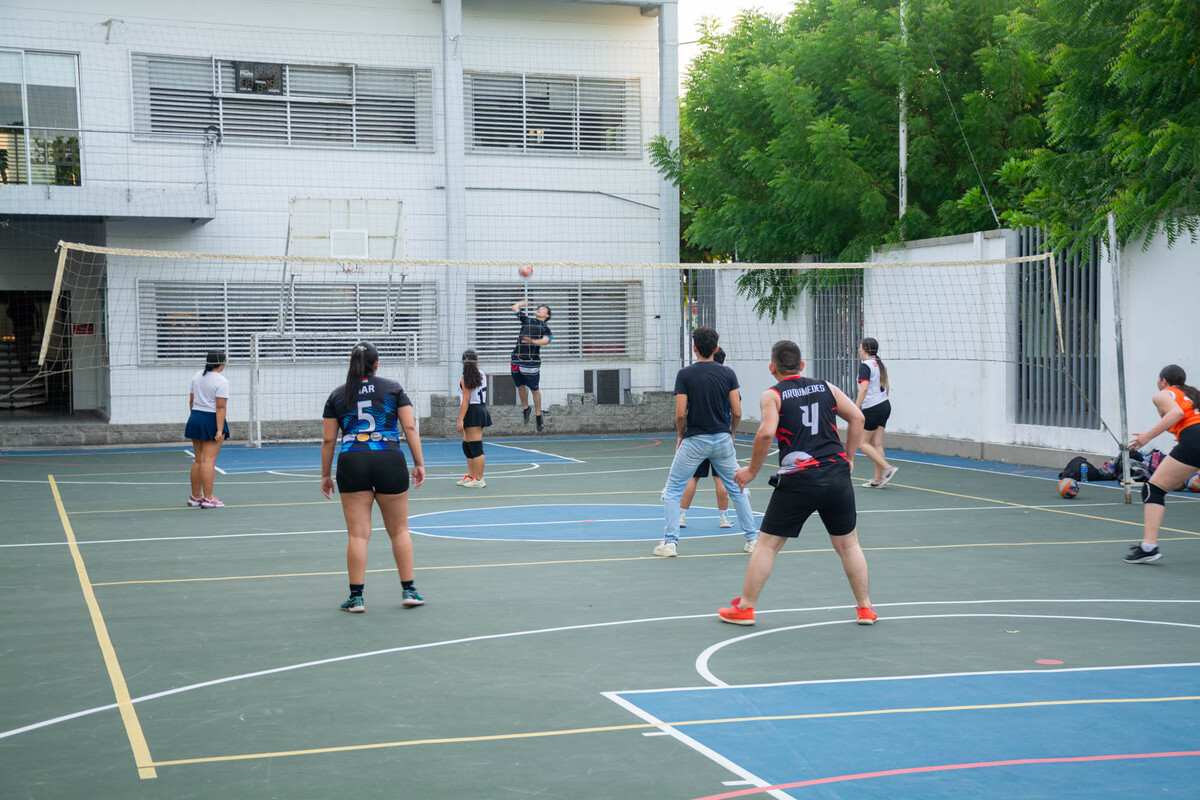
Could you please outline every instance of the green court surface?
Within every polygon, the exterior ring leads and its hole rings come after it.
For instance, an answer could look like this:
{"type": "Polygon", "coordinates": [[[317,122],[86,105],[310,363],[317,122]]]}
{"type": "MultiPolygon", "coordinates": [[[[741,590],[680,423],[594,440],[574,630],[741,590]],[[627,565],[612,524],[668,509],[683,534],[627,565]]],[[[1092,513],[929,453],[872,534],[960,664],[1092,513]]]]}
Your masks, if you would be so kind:
{"type": "MultiPolygon", "coordinates": [[[[817,517],[779,559],[754,629],[720,625],[713,612],[740,591],[745,561],[740,533],[718,529],[711,480],[703,483],[675,560],[650,555],[662,529],[661,491],[674,440],[667,436],[502,439],[489,446],[489,487],[473,491],[453,484],[462,471],[459,443],[430,443],[431,481],[411,493],[418,585],[428,605],[405,611],[383,530],[372,538],[365,616],[343,615],[345,537],[340,505],[318,494],[315,446],[224,450],[217,487],[226,509],[185,509],[188,459],[182,448],[0,453],[0,798],[411,798],[992,797],[1194,797],[1200,761],[1200,680],[1188,666],[1200,661],[1200,496],[1171,496],[1159,563],[1132,567],[1120,559],[1140,534],[1141,504],[1125,505],[1117,489],[1088,484],[1074,501],[1060,499],[1044,471],[901,454],[896,482],[884,490],[855,489],[879,625],[855,627],[849,587],[817,517]],[[784,698],[761,684],[792,686],[784,698]]],[[[752,505],[761,514],[769,498],[766,469],[753,487],[752,505]]]]}

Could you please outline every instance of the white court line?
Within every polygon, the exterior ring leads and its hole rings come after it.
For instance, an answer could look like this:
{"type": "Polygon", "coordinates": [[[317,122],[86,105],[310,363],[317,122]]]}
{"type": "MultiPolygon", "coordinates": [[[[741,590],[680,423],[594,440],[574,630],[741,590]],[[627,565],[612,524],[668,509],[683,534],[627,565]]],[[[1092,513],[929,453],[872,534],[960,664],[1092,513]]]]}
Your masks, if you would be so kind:
{"type": "Polygon", "coordinates": [[[586,462],[581,460],[532,448],[522,447],[514,445],[501,443],[489,440],[486,443],[494,446],[526,452],[569,462],[581,464],[586,462]]]}
{"type": "MultiPolygon", "coordinates": [[[[972,613],[956,614],[909,615],[884,618],[886,622],[909,620],[960,618],[1017,618],[1112,622],[1116,622],[1200,629],[1200,624],[1167,621],[1121,618],[1059,615],[972,613]]],[[[764,630],[724,640],[708,647],[696,658],[694,668],[701,678],[716,687],[727,688],[731,685],[714,675],[708,666],[712,656],[726,647],[746,640],[783,632],[836,625],[855,624],[856,620],[846,619],[802,624],[764,630]]]]}
{"type": "MultiPolygon", "coordinates": [[[[645,710],[631,703],[613,692],[601,692],[603,696],[645,722],[655,726],[662,735],[668,735],[732,773],[749,784],[760,788],[770,786],[771,784],[728,758],[703,744],[645,710]]],[[[780,800],[795,800],[792,796],[780,790],[772,790],[765,793],[780,800]]]]}
{"type": "MultiPolygon", "coordinates": [[[[474,636],[349,654],[234,675],[186,685],[131,699],[133,703],[145,702],[210,687],[259,677],[383,655],[485,641],[500,640],[552,633],[599,629],[646,623],[685,621],[703,619],[715,622],[714,612],[599,622],[474,636]]],[[[1113,604],[1187,604],[1200,603],[1200,600],[1142,599],[1058,599],[945,600],[935,601],[910,601],[875,605],[881,607],[989,604],[1082,604],[1086,603],[1113,604]]],[[[63,722],[117,708],[115,703],[79,711],[0,732],[0,740],[63,722]]],[[[850,609],[851,605],[787,608],[759,611],[759,614],[798,613],[850,609]]]]}
{"type": "MultiPolygon", "coordinates": [[[[413,534],[432,537],[476,541],[532,542],[544,543],[559,542],[584,543],[625,542],[650,541],[646,538],[614,539],[579,539],[559,540],[537,539],[499,539],[484,537],[458,537],[425,533],[425,530],[540,525],[614,521],[618,520],[567,520],[558,522],[502,523],[468,523],[444,526],[422,526],[422,530],[411,530],[413,534]]],[[[123,544],[145,542],[291,536],[345,532],[343,528],[273,532],[253,532],[222,534],[123,538],[119,539],[79,540],[78,545],[109,544],[123,544]]],[[[1023,511],[1033,508],[1057,508],[1057,504],[1042,506],[1001,506],[933,507],[898,509],[881,509],[859,510],[859,514],[929,513],[980,511],[1023,511]]],[[[437,514],[474,512],[512,508],[540,508],[546,506],[532,505],[513,505],[436,511],[410,515],[410,520],[437,514]]],[[[62,540],[48,542],[0,543],[0,549],[57,546],[67,546],[62,540]]],[[[702,534],[689,532],[681,536],[682,540],[741,535],[740,531],[731,528],[729,533],[717,534],[702,534]]],[[[1080,504],[1074,507],[1119,506],[1123,503],[1080,504]]],[[[626,521],[657,521],[663,518],[656,516],[644,518],[632,518],[626,521]]],[[[717,511],[713,507],[692,506],[696,510],[717,511]]],[[[714,514],[692,517],[696,519],[715,519],[714,514]]],[[[374,527],[371,531],[384,531],[384,527],[374,527]]],[[[630,504],[636,506],[659,507],[655,505],[630,504]]],[[[756,519],[763,516],[761,512],[755,512],[756,519]]]]}
{"type": "MultiPolygon", "coordinates": [[[[529,472],[540,469],[541,465],[536,463],[513,470],[493,472],[489,470],[486,477],[492,478],[529,472]]],[[[266,470],[267,474],[288,477],[303,478],[307,481],[319,479],[319,474],[309,475],[299,473],[274,470],[266,470]]],[[[430,475],[426,473],[426,481],[433,480],[459,480],[462,476],[457,475],[430,475]]],[[[269,481],[264,483],[272,484],[279,483],[295,484],[295,481],[284,482],[269,481]]],[[[311,471],[319,473],[319,467],[313,467],[311,471]]],[[[239,474],[253,474],[248,472],[239,474]]]]}
{"type": "MultiPolygon", "coordinates": [[[[990,670],[859,677],[849,678],[815,679],[759,683],[733,684],[724,686],[704,685],[655,689],[637,689],[617,691],[613,693],[624,695],[689,692],[714,692],[732,689],[752,689],[824,684],[857,683],[981,676],[1127,670],[1138,669],[1162,669],[1200,667],[1200,662],[1175,662],[1129,665],[1001,670],[990,670]]],[[[1144,600],[1120,602],[1173,602],[1177,603],[1200,602],[1184,600],[1174,601],[1156,601],[1144,600]]],[[[1078,600],[1066,602],[1095,602],[1078,600]]]]}
{"type": "MultiPolygon", "coordinates": [[[[228,474],[225,470],[218,466],[214,464],[214,470],[218,473],[222,475],[226,475],[228,474]]],[[[193,459],[195,458],[195,454],[190,448],[183,451],[189,457],[193,459]]]]}

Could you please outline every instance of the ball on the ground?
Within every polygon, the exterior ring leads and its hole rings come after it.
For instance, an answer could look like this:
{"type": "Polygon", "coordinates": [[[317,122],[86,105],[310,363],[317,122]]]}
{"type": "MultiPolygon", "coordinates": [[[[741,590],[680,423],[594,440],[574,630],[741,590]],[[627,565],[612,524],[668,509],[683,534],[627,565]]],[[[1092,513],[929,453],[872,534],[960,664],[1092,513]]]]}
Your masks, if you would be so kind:
{"type": "Polygon", "coordinates": [[[529,265],[525,265],[520,267],[518,271],[521,278],[528,279],[532,276],[533,272],[533,267],[529,265]]]}
{"type": "Polygon", "coordinates": [[[1200,472],[1197,472],[1189,478],[1186,484],[1186,488],[1191,492],[1196,493],[1200,493],[1200,472]]]}
{"type": "Polygon", "coordinates": [[[1071,499],[1077,496],[1079,489],[1078,483],[1074,479],[1068,478],[1062,478],[1058,483],[1058,492],[1060,496],[1066,499],[1071,499]]]}

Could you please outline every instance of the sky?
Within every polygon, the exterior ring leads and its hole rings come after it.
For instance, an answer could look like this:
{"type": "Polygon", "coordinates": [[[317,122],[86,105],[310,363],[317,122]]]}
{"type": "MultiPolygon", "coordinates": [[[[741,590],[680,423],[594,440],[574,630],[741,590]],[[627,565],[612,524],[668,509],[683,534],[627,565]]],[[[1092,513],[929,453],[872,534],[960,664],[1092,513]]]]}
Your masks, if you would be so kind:
{"type": "Polygon", "coordinates": [[[742,11],[755,8],[774,15],[784,14],[794,7],[796,0],[679,0],[678,6],[679,10],[680,69],[681,77],[686,74],[687,66],[700,50],[696,44],[685,44],[695,40],[698,23],[705,17],[714,17],[727,25],[742,11]]]}

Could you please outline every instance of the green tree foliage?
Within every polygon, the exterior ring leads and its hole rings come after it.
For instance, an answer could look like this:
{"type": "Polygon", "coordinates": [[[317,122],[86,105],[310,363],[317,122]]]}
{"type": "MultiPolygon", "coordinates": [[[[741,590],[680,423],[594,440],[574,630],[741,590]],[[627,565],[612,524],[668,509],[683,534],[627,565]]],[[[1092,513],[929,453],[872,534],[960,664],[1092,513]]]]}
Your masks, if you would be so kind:
{"type": "MultiPolygon", "coordinates": [[[[674,151],[660,138],[651,145],[655,164],[682,187],[686,245],[709,256],[747,261],[862,260],[879,243],[996,226],[979,179],[982,174],[998,214],[1013,211],[1028,187],[1018,179],[1000,183],[995,174],[1006,164],[1026,159],[1046,138],[1040,117],[1048,60],[1021,46],[1012,31],[1035,0],[909,0],[909,47],[901,47],[897,0],[808,0],[781,21],[752,13],[741,16],[728,34],[702,31],[703,51],[691,68],[681,110],[681,147],[674,151]],[[907,216],[897,220],[898,88],[902,80],[909,89],[909,202],[907,216]],[[969,141],[979,169],[978,175],[964,140],[969,141]]],[[[742,291],[755,298],[762,313],[786,315],[801,287],[793,273],[750,273],[741,282],[742,291]]]]}
{"type": "Polygon", "coordinates": [[[1050,133],[1048,145],[1004,167],[1003,178],[1010,186],[1025,189],[1023,208],[1009,217],[1013,223],[1046,225],[1056,243],[1078,246],[1104,231],[1106,213],[1115,212],[1121,239],[1148,239],[1159,229],[1165,230],[1171,244],[1183,233],[1196,237],[1200,215],[1200,3],[1195,0],[1040,0],[1036,13],[1024,19],[1019,29],[1031,46],[1049,54],[1053,87],[1047,98],[1045,117],[1050,133]]]}

